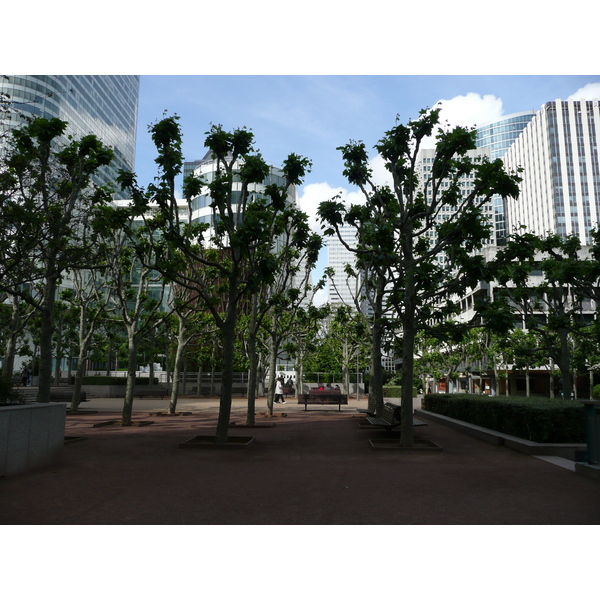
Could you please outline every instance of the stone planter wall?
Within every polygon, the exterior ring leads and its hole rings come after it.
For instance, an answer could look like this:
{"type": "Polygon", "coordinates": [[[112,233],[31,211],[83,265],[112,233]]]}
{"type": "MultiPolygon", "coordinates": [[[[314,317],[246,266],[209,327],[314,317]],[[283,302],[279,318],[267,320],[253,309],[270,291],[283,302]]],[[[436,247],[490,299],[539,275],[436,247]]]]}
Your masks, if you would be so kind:
{"type": "Polygon", "coordinates": [[[107,398],[116,398],[120,397],[124,398],[126,389],[126,385],[82,385],[81,389],[92,397],[107,398]]]}
{"type": "Polygon", "coordinates": [[[57,403],[46,404],[30,403],[31,404],[0,407],[0,476],[9,475],[14,475],[60,462],[64,444],[66,413],[66,405],[57,403]]]}

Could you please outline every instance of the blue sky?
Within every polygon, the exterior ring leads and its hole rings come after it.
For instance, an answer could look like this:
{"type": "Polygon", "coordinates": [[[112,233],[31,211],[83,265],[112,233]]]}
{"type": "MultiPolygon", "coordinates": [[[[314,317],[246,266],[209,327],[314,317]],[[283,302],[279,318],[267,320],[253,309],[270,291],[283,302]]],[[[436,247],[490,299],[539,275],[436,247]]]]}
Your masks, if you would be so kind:
{"type": "MultiPolygon", "coordinates": [[[[320,231],[314,215],[318,203],[340,192],[350,202],[360,200],[342,176],[343,165],[337,147],[352,140],[363,140],[369,150],[394,123],[397,115],[403,122],[417,117],[420,109],[442,104],[442,120],[454,125],[476,126],[498,117],[516,112],[539,109],[545,102],[556,99],[600,97],[600,75],[488,76],[429,75],[383,76],[268,75],[264,76],[222,75],[190,76],[158,76],[146,75],[141,77],[136,164],[139,184],[146,185],[156,176],[155,151],[148,133],[148,125],[161,118],[164,112],[179,115],[183,136],[183,150],[186,161],[200,158],[205,154],[204,140],[211,123],[220,124],[229,129],[246,126],[254,132],[257,147],[268,162],[279,166],[291,151],[306,156],[313,161],[313,167],[299,191],[299,206],[309,215],[313,229],[320,231]]],[[[321,255],[315,276],[319,275],[328,262],[325,250],[321,255]]]]}
{"type": "Polygon", "coordinates": [[[254,131],[256,144],[267,161],[279,165],[291,151],[308,157],[313,161],[313,169],[305,183],[328,183],[333,186],[345,185],[340,154],[335,148],[351,140],[363,140],[370,149],[394,123],[397,114],[404,121],[417,117],[419,110],[442,101],[443,117],[449,118],[453,124],[478,125],[494,117],[525,110],[538,110],[545,101],[567,98],[589,83],[597,83],[600,96],[600,76],[261,76],[141,76],[136,168],[141,184],[155,176],[154,161],[155,151],[147,130],[148,125],[161,117],[164,111],[179,115],[184,139],[183,149],[186,160],[201,158],[205,152],[204,137],[212,122],[228,129],[245,126],[254,131]]]}
{"type": "MultiPolygon", "coordinates": [[[[300,191],[300,206],[312,216],[318,203],[340,191],[349,202],[355,199],[343,178],[339,152],[334,149],[351,139],[364,141],[370,149],[393,124],[398,113],[403,121],[416,117],[420,109],[444,100],[446,117],[453,124],[474,125],[505,114],[539,108],[545,101],[568,98],[589,83],[599,83],[598,66],[596,2],[583,0],[576,10],[540,10],[539,3],[505,0],[500,9],[472,0],[465,0],[429,5],[374,0],[367,5],[318,0],[286,5],[270,0],[195,4],[178,0],[139,8],[139,3],[108,0],[84,14],[73,13],[70,0],[57,0],[51,4],[39,3],[27,15],[26,44],[21,27],[4,28],[3,39],[6,49],[3,73],[31,73],[142,74],[136,168],[142,186],[155,177],[154,152],[146,127],[167,112],[180,114],[186,160],[203,156],[204,134],[213,122],[228,128],[245,126],[254,130],[257,146],[268,161],[279,165],[291,151],[311,158],[314,167],[300,191]]],[[[21,23],[25,15],[19,3],[10,3],[4,8],[6,22],[21,23]]]]}

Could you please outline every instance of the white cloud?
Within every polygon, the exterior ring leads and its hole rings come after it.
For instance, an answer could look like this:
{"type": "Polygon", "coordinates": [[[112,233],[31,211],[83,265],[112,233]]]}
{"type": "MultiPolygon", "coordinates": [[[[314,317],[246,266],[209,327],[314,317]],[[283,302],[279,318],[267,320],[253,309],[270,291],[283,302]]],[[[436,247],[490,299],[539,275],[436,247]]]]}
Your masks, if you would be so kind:
{"type": "MultiPolygon", "coordinates": [[[[503,104],[501,99],[489,94],[482,96],[476,93],[471,92],[464,95],[456,96],[448,100],[443,98],[437,102],[434,108],[441,107],[440,118],[440,124],[444,127],[452,128],[458,126],[469,127],[480,126],[488,122],[499,118],[503,116],[503,104]]],[[[423,147],[428,148],[433,148],[435,143],[435,134],[423,142],[423,147]]]]}
{"type": "Polygon", "coordinates": [[[379,186],[386,185],[392,186],[392,178],[391,174],[385,167],[385,163],[382,157],[378,154],[373,158],[369,160],[369,166],[372,170],[372,178],[374,183],[379,186]]]}
{"type": "Polygon", "coordinates": [[[312,304],[318,307],[324,304],[328,301],[328,293],[327,286],[317,291],[313,297],[312,304]]]}
{"type": "Polygon", "coordinates": [[[347,206],[351,204],[360,204],[365,202],[360,192],[352,192],[340,187],[332,187],[327,182],[322,183],[308,184],[302,188],[299,194],[298,201],[299,208],[308,215],[309,224],[312,230],[318,233],[322,233],[322,227],[318,220],[317,213],[319,204],[324,201],[330,200],[335,196],[339,194],[343,203],[347,206]]]}
{"type": "Polygon", "coordinates": [[[600,99],[600,82],[586,84],[584,87],[578,89],[578,90],[567,98],[569,100],[585,100],[600,99]]]}

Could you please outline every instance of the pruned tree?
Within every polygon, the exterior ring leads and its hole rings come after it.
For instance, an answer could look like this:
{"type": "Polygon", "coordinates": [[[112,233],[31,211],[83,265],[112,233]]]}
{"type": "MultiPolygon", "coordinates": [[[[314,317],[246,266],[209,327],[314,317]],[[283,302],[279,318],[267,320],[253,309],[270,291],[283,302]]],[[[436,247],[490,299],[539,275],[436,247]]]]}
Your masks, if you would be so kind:
{"type": "Polygon", "coordinates": [[[285,182],[282,186],[272,183],[264,185],[272,170],[253,147],[254,136],[248,129],[239,129],[227,133],[221,126],[212,126],[204,142],[211,152],[217,167],[211,182],[192,178],[185,179],[183,194],[188,207],[185,219],[181,218],[178,203],[174,193],[176,176],[181,172],[183,161],[178,116],[164,118],[149,128],[158,151],[157,163],[160,171],[157,183],[149,185],[147,191],[139,188],[133,174],[122,174],[120,181],[131,193],[137,211],[157,234],[155,238],[148,238],[145,243],[153,245],[156,253],[151,266],[173,282],[192,291],[212,316],[222,336],[223,348],[223,371],[216,442],[226,444],[231,411],[235,339],[241,300],[258,290],[265,282],[273,281],[277,268],[277,261],[273,252],[274,240],[284,232],[287,222],[281,215],[294,215],[289,209],[288,195],[290,186],[299,185],[310,164],[308,160],[292,153],[284,162],[281,172],[285,182]],[[192,201],[203,192],[211,198],[212,224],[194,222],[192,218],[192,201]],[[154,206],[153,214],[149,215],[150,206],[154,206]]]}
{"type": "Polygon", "coordinates": [[[63,141],[67,123],[58,119],[35,119],[12,132],[8,152],[3,156],[0,171],[0,209],[5,225],[0,232],[0,251],[3,261],[0,289],[16,295],[33,306],[41,315],[40,334],[40,364],[38,401],[47,402],[50,394],[52,362],[52,337],[54,330],[54,309],[59,285],[66,270],[94,266],[94,230],[89,226],[90,215],[94,208],[111,200],[109,190],[91,184],[91,177],[100,167],[110,164],[114,152],[105,146],[92,134],[77,140],[63,141]]]}
{"type": "Polygon", "coordinates": [[[377,275],[368,292],[376,298],[390,292],[387,301],[394,308],[402,341],[402,404],[401,445],[411,446],[414,442],[413,421],[413,376],[415,341],[416,333],[459,312],[458,307],[452,300],[453,296],[462,296],[468,288],[474,288],[485,276],[484,259],[476,253],[490,237],[490,224],[482,210],[495,193],[507,197],[517,197],[519,177],[505,173],[501,160],[470,156],[469,151],[475,150],[475,131],[460,127],[437,133],[432,168],[419,179],[418,157],[423,140],[432,135],[439,122],[440,109],[421,111],[418,119],[405,125],[397,122],[375,146],[391,179],[391,184],[377,185],[373,179],[364,142],[351,142],[341,148],[347,180],[358,187],[364,198],[364,204],[347,208],[335,200],[320,205],[319,213],[335,232],[342,223],[354,224],[358,230],[357,266],[377,275]],[[468,176],[471,184],[467,189],[459,184],[468,176]]]}
{"type": "Polygon", "coordinates": [[[69,303],[78,313],[77,322],[78,348],[78,356],[71,407],[71,412],[77,412],[81,396],[81,390],[86,370],[86,364],[93,341],[102,320],[108,317],[109,313],[108,305],[109,297],[104,288],[104,279],[101,275],[99,270],[75,270],[70,274],[73,282],[73,288],[64,292],[62,296],[64,301],[69,303]]]}

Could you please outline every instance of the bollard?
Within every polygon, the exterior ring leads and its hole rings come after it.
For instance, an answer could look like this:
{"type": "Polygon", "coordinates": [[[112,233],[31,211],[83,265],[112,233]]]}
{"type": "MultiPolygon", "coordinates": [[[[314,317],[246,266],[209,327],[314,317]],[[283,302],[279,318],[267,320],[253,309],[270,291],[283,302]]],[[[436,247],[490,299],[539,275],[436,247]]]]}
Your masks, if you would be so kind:
{"type": "Polygon", "coordinates": [[[596,408],[600,403],[597,401],[591,400],[581,401],[584,405],[584,409],[586,421],[585,425],[586,439],[588,450],[588,464],[599,464],[600,436],[600,415],[596,415],[596,408]]]}

